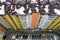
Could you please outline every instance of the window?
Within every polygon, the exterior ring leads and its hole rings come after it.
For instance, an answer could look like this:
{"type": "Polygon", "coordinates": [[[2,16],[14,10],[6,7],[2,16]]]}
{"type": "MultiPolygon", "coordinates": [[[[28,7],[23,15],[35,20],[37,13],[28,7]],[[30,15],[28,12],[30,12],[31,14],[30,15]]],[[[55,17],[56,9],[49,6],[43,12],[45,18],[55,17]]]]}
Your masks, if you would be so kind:
{"type": "Polygon", "coordinates": [[[28,39],[28,36],[27,35],[23,35],[23,39],[28,39]]]}

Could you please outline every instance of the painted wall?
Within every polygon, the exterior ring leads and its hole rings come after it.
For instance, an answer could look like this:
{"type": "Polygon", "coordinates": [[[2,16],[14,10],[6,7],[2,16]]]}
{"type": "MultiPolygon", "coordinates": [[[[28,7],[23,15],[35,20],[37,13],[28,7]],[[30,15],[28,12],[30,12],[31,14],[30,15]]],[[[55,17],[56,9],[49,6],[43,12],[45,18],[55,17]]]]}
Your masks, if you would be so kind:
{"type": "Polygon", "coordinates": [[[31,24],[31,28],[36,28],[37,27],[38,21],[40,17],[40,13],[36,12],[38,13],[32,13],[32,17],[31,24]]]}

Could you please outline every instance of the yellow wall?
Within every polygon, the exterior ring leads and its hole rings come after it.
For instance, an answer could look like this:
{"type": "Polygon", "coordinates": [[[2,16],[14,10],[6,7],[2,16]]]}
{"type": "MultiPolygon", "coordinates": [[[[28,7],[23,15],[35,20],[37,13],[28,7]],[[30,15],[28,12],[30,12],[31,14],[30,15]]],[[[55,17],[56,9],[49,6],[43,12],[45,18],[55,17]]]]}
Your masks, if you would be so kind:
{"type": "Polygon", "coordinates": [[[4,40],[1,38],[0,36],[0,40],[4,40]]]}

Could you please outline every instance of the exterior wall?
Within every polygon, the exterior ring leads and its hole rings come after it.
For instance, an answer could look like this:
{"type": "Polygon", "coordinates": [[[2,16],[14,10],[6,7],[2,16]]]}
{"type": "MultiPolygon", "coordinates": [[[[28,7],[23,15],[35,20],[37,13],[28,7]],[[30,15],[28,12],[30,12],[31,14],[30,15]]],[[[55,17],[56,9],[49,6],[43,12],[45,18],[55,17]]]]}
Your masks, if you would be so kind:
{"type": "Polygon", "coordinates": [[[0,40],[3,40],[1,37],[0,40]]]}
{"type": "Polygon", "coordinates": [[[30,14],[28,14],[27,17],[27,28],[30,28],[31,26],[31,18],[32,18],[30,14]]]}
{"type": "Polygon", "coordinates": [[[6,32],[6,29],[4,28],[0,25],[0,29],[2,32],[6,32]]]}
{"type": "Polygon", "coordinates": [[[38,21],[40,16],[40,13],[32,13],[32,17],[31,24],[31,28],[36,28],[37,26],[38,21]]]}

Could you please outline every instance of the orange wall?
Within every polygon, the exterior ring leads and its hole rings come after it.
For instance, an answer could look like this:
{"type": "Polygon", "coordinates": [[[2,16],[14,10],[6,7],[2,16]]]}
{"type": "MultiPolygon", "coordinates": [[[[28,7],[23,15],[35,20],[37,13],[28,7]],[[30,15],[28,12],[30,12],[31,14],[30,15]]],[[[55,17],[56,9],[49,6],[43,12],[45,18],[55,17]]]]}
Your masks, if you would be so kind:
{"type": "Polygon", "coordinates": [[[31,28],[36,28],[37,24],[39,19],[40,13],[36,12],[38,13],[32,13],[32,19],[31,24],[31,28]]]}
{"type": "Polygon", "coordinates": [[[4,28],[0,25],[0,30],[4,32],[6,32],[6,29],[4,28]]]}

